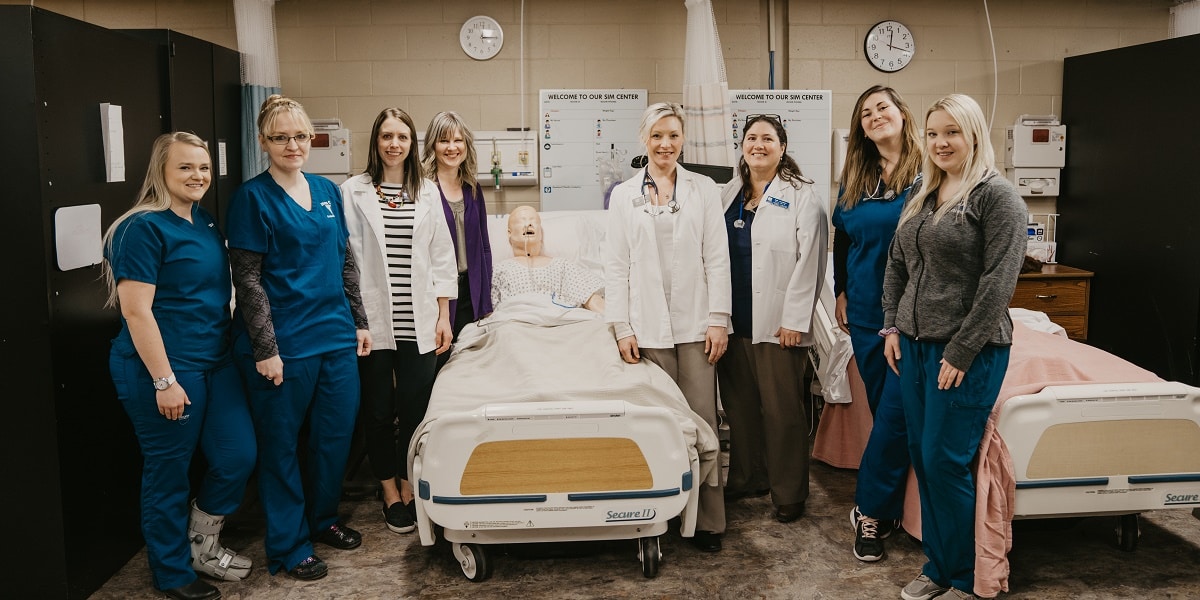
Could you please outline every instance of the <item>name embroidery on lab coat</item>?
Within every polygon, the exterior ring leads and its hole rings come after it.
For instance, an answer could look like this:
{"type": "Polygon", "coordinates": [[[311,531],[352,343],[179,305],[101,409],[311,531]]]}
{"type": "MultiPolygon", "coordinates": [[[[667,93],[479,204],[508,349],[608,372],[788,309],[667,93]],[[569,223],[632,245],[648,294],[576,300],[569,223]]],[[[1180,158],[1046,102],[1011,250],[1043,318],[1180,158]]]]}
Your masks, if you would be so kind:
{"type": "Polygon", "coordinates": [[[781,199],[774,197],[768,197],[766,201],[768,204],[772,204],[781,208],[786,209],[790,206],[790,203],[781,199]]]}
{"type": "Polygon", "coordinates": [[[634,207],[638,207],[644,205],[647,201],[647,196],[643,195],[644,196],[639,196],[632,199],[632,203],[634,207]]]}

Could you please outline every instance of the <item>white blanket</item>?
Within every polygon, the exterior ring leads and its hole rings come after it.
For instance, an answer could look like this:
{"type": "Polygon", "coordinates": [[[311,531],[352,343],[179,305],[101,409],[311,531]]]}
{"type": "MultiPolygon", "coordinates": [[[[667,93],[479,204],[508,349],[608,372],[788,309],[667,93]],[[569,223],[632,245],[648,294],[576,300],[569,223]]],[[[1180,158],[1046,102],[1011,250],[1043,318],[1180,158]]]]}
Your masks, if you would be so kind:
{"type": "Polygon", "coordinates": [[[691,456],[700,460],[699,482],[717,485],[718,441],[710,426],[691,410],[677,385],[665,372],[645,359],[636,365],[622,362],[611,330],[598,314],[588,310],[558,306],[547,294],[526,294],[508,299],[496,311],[476,324],[468,325],[460,334],[451,357],[436,379],[426,416],[414,436],[409,451],[410,470],[418,442],[434,420],[446,414],[471,411],[486,404],[499,403],[589,400],[623,400],[636,405],[662,407],[675,414],[691,456]]]}

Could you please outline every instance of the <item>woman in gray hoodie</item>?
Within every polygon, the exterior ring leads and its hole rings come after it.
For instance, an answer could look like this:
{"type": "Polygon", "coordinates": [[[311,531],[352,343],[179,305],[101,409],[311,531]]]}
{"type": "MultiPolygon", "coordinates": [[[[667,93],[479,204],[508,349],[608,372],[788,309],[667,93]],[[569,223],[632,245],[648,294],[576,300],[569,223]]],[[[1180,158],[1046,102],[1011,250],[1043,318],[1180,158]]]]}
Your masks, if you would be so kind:
{"type": "Polygon", "coordinates": [[[996,171],[986,123],[979,105],[968,96],[953,94],[935,102],[925,114],[926,153],[921,171],[925,186],[906,205],[890,248],[883,289],[885,356],[900,378],[910,452],[920,491],[923,547],[928,559],[919,576],[902,590],[904,600],[926,600],[942,594],[947,598],[973,598],[975,485],[971,466],[1007,368],[1013,328],[1007,312],[1026,249],[1026,207],[1015,188],[996,171]]]}

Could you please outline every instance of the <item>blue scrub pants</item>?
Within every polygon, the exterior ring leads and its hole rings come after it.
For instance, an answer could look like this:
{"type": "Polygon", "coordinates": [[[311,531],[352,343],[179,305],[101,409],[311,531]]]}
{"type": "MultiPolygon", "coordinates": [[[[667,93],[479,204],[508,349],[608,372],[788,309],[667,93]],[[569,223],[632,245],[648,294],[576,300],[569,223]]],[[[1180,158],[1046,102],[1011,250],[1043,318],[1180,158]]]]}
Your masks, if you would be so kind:
{"type": "Polygon", "coordinates": [[[159,414],[152,379],[139,356],[110,353],[110,371],[118,396],[130,418],[143,455],[141,499],[141,524],[154,585],[160,591],[187,585],[198,577],[192,568],[190,545],[187,535],[190,504],[189,468],[197,446],[204,454],[208,468],[196,497],[198,508],[211,515],[227,515],[235,511],[244,497],[246,483],[255,465],[255,438],[242,381],[231,360],[206,371],[174,371],[179,386],[187,393],[190,402],[180,420],[170,420],[159,414]]]}
{"type": "Polygon", "coordinates": [[[305,358],[284,360],[282,385],[276,386],[256,371],[247,336],[240,334],[235,342],[239,366],[245,379],[259,447],[259,486],[266,522],[265,547],[272,575],[282,569],[289,570],[314,553],[310,535],[328,528],[338,520],[338,506],[359,404],[359,382],[355,347],[305,358]],[[299,437],[307,417],[308,423],[306,462],[307,472],[303,478],[300,470],[299,437]]]}
{"type": "Polygon", "coordinates": [[[923,549],[928,559],[921,571],[935,583],[965,591],[973,591],[975,552],[975,479],[971,466],[977,454],[984,429],[1001,387],[1009,361],[1009,347],[985,346],[978,354],[957,389],[937,390],[937,378],[945,344],[912,340],[901,334],[901,390],[908,426],[910,450],[920,492],[923,549]]]}
{"type": "Polygon", "coordinates": [[[911,464],[908,447],[908,437],[898,376],[888,366],[883,350],[884,342],[875,329],[850,324],[849,328],[856,363],[866,388],[867,400],[873,415],[873,427],[858,470],[855,500],[862,514],[881,520],[901,519],[908,471],[911,464]]]}

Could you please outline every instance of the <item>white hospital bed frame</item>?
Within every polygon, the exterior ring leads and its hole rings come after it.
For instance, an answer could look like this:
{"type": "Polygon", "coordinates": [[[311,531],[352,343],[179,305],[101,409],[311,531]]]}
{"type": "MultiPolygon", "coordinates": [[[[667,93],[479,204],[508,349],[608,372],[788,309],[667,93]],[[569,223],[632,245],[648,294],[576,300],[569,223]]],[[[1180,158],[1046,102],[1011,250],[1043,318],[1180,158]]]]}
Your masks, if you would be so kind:
{"type": "Polygon", "coordinates": [[[618,400],[489,404],[476,409],[437,417],[416,443],[411,476],[417,487],[417,526],[423,546],[435,544],[435,525],[440,527],[465,575],[473,582],[486,580],[493,571],[486,544],[638,539],[642,572],[647,578],[656,576],[661,558],[659,539],[671,518],[681,516],[681,535],[690,536],[694,533],[698,496],[699,461],[685,443],[677,418],[665,408],[645,407],[618,400]],[[609,448],[607,455],[596,448],[609,448]]]}
{"type": "Polygon", "coordinates": [[[996,426],[1012,457],[1016,482],[1015,519],[1075,516],[1117,515],[1117,544],[1129,552],[1136,547],[1138,536],[1138,513],[1149,510],[1200,507],[1200,389],[1176,382],[1123,384],[1089,384],[1045,387],[1041,392],[1010,398],[1001,411],[996,426]]]}

